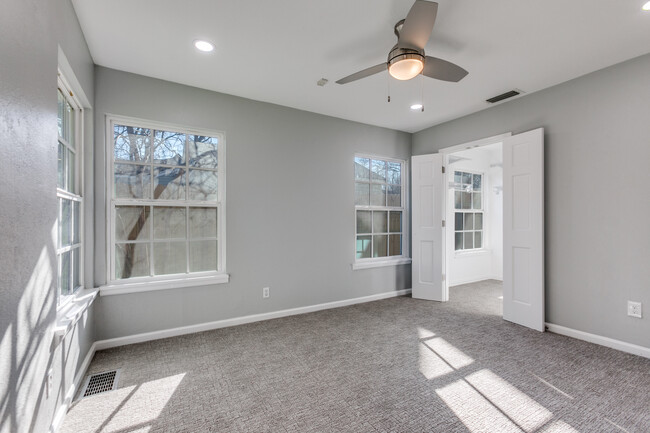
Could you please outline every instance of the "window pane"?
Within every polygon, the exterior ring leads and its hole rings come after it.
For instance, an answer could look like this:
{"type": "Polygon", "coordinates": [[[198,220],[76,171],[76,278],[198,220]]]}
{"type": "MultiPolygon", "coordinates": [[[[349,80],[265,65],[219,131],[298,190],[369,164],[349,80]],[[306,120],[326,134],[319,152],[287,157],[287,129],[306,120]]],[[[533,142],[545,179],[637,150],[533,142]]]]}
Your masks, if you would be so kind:
{"type": "Polygon", "coordinates": [[[455,209],[462,209],[462,194],[464,194],[460,191],[456,191],[454,192],[455,196],[455,209]]]}
{"type": "Polygon", "coordinates": [[[373,233],[388,233],[388,211],[373,211],[373,233]]]}
{"type": "Polygon", "coordinates": [[[189,135],[188,151],[189,165],[195,167],[212,168],[216,169],[218,165],[218,138],[198,135],[189,135]]]}
{"type": "Polygon", "coordinates": [[[371,184],[370,188],[370,206],[386,206],[386,185],[381,185],[371,184]]]}
{"type": "Polygon", "coordinates": [[[468,232],[464,233],[464,249],[473,249],[473,233],[471,232],[468,232]]]}
{"type": "Polygon", "coordinates": [[[463,230],[472,230],[474,229],[473,218],[474,213],[465,213],[464,216],[464,226],[463,230]]]}
{"type": "Polygon", "coordinates": [[[80,226],[81,222],[80,217],[80,213],[81,203],[77,202],[72,202],[73,209],[72,232],[72,243],[77,244],[81,242],[80,235],[80,226]]]}
{"type": "Polygon", "coordinates": [[[115,161],[121,160],[139,162],[139,163],[150,162],[150,138],[151,130],[144,128],[118,125],[114,125],[114,157],[115,161]]]}
{"type": "Polygon", "coordinates": [[[456,231],[463,230],[463,213],[458,212],[456,213],[455,214],[455,229],[456,231]]]}
{"type": "Polygon", "coordinates": [[[400,185],[401,183],[401,163],[392,162],[388,162],[387,170],[388,178],[388,183],[400,185]]]}
{"type": "Polygon", "coordinates": [[[397,207],[401,207],[401,187],[396,185],[389,185],[387,193],[387,206],[397,207]]]}
{"type": "Polygon", "coordinates": [[[387,257],[387,251],[388,235],[374,235],[373,238],[373,257],[387,257]]]}
{"type": "Polygon", "coordinates": [[[462,205],[461,206],[462,209],[471,209],[471,193],[462,191],[461,194],[462,205]]]}
{"type": "Polygon", "coordinates": [[[67,191],[75,193],[76,192],[75,181],[75,154],[69,150],[66,150],[66,159],[67,159],[66,163],[67,175],[65,181],[65,188],[67,191]]]}
{"type": "Polygon", "coordinates": [[[217,237],[217,208],[190,208],[189,219],[189,226],[190,238],[217,237]]]}
{"type": "Polygon", "coordinates": [[[186,273],[187,269],[186,242],[156,242],[153,244],[154,262],[154,274],[157,275],[169,274],[186,273]]]}
{"type": "Polygon", "coordinates": [[[389,224],[390,228],[390,232],[394,233],[398,233],[402,232],[402,212],[390,212],[390,219],[389,224]]]}
{"type": "Polygon", "coordinates": [[[402,236],[400,235],[395,235],[391,234],[390,236],[389,234],[389,255],[392,256],[397,256],[402,254],[401,241],[402,236]]]}
{"type": "Polygon", "coordinates": [[[81,284],[81,271],[80,252],[80,248],[76,248],[72,250],[72,291],[76,290],[81,284]]]}
{"type": "Polygon", "coordinates": [[[64,131],[64,137],[68,142],[71,148],[75,149],[75,134],[74,136],[75,128],[75,122],[74,111],[71,105],[67,101],[65,102],[64,131]]]}
{"type": "Polygon", "coordinates": [[[185,186],[186,176],[184,168],[176,168],[154,167],[154,199],[169,200],[185,200],[185,186]]]}
{"type": "Polygon", "coordinates": [[[154,214],[153,225],[154,235],[154,239],[186,239],[186,209],[181,207],[162,207],[154,206],[153,210],[154,214]]]}
{"type": "Polygon", "coordinates": [[[63,138],[64,133],[63,128],[64,130],[64,123],[63,125],[64,120],[65,100],[63,95],[61,91],[59,89],[58,92],[58,128],[58,135],[63,138]]]}
{"type": "Polygon", "coordinates": [[[482,199],[481,194],[480,192],[476,193],[477,192],[473,193],[472,192],[473,198],[473,209],[481,209],[482,205],[481,200],[482,199]]]}
{"type": "Polygon", "coordinates": [[[462,176],[461,172],[457,171],[455,171],[454,174],[454,183],[458,184],[460,187],[460,185],[462,181],[462,176]]]}
{"type": "Polygon", "coordinates": [[[481,190],[482,180],[482,175],[473,174],[473,190],[475,191],[479,191],[481,190]]]}
{"type": "Polygon", "coordinates": [[[65,188],[65,154],[66,150],[64,145],[59,142],[58,147],[58,175],[57,186],[62,189],[65,188]]]}
{"type": "Polygon", "coordinates": [[[114,198],[140,198],[151,199],[151,176],[149,167],[138,165],[115,164],[114,185],[114,198]]]}
{"type": "Polygon", "coordinates": [[[462,250],[463,248],[463,234],[462,232],[458,232],[456,233],[455,234],[455,250],[462,250]]]}
{"type": "Polygon", "coordinates": [[[185,134],[176,132],[164,131],[154,131],[154,163],[169,165],[185,165],[185,145],[186,139],[185,134]]]}
{"type": "Polygon", "coordinates": [[[365,236],[357,236],[356,243],[356,258],[371,258],[371,238],[370,234],[365,236]]]}
{"type": "Polygon", "coordinates": [[[206,201],[218,201],[218,173],[215,171],[197,170],[191,169],[189,177],[189,200],[206,201]]]}
{"type": "Polygon", "coordinates": [[[465,185],[471,185],[472,183],[472,175],[469,173],[464,173],[463,171],[462,176],[462,183],[465,185]]]}
{"type": "Polygon", "coordinates": [[[371,182],[386,182],[386,173],[387,165],[386,161],[376,160],[372,160],[371,175],[371,182]]]}
{"type": "Polygon", "coordinates": [[[474,233],[474,248],[482,248],[482,232],[478,231],[474,233]]]}
{"type": "Polygon", "coordinates": [[[370,201],[369,200],[369,195],[370,185],[366,183],[362,183],[356,182],[355,185],[355,205],[369,205],[370,201]]]}
{"type": "Polygon", "coordinates": [[[71,284],[71,252],[69,251],[61,254],[60,273],[60,292],[62,296],[65,296],[71,294],[71,290],[70,286],[71,284]]]}
{"type": "Polygon", "coordinates": [[[372,233],[372,225],[371,221],[372,217],[372,213],[369,211],[357,211],[357,233],[372,233]]]}
{"type": "Polygon", "coordinates": [[[217,240],[207,240],[205,241],[191,241],[189,244],[190,252],[190,272],[211,271],[217,271],[217,240]]]}
{"type": "Polygon", "coordinates": [[[115,278],[120,279],[150,275],[150,267],[149,244],[141,243],[123,243],[115,245],[115,278]]]}
{"type": "Polygon", "coordinates": [[[119,241],[130,240],[148,240],[150,236],[150,224],[149,220],[150,214],[150,206],[116,206],[115,213],[115,239],[119,241]]]}
{"type": "Polygon", "coordinates": [[[474,229],[477,230],[482,230],[483,228],[483,214],[481,213],[475,213],[475,220],[474,229]]]}
{"type": "Polygon", "coordinates": [[[61,247],[63,247],[71,245],[71,239],[72,235],[71,230],[72,204],[71,200],[64,199],[60,199],[61,205],[61,218],[59,222],[60,237],[61,243],[61,247]]]}
{"type": "Polygon", "coordinates": [[[355,179],[364,180],[369,180],[370,168],[370,160],[366,158],[355,157],[355,179]]]}

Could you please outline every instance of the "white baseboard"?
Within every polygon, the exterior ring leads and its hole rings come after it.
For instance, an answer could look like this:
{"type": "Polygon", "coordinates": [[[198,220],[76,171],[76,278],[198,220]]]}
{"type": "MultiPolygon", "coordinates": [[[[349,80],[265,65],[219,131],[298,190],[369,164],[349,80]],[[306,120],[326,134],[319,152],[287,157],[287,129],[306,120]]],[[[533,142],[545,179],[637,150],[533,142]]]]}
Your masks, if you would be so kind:
{"type": "Polygon", "coordinates": [[[650,358],[650,348],[629,343],[577,330],[550,323],[545,323],[548,331],[604,346],[618,350],[647,358],[650,358]]]}
{"type": "Polygon", "coordinates": [[[93,343],[89,349],[74,379],[74,381],[71,387],[66,394],[64,401],[58,409],[50,427],[49,433],[56,433],[60,428],[74,398],[76,393],[80,386],[90,365],[96,351],[96,343],[93,343]]]}
{"type": "Polygon", "coordinates": [[[469,284],[487,280],[494,280],[503,281],[502,277],[488,276],[482,276],[478,277],[464,279],[462,279],[451,281],[450,279],[449,283],[449,287],[453,287],[459,285],[469,284]]]}
{"type": "Polygon", "coordinates": [[[411,289],[400,290],[345,300],[331,302],[302,307],[252,315],[199,324],[180,327],[158,331],[144,333],[104,340],[97,341],[94,345],[94,350],[102,350],[115,347],[183,335],[255,322],[296,315],[368,302],[411,294],[411,289]]]}

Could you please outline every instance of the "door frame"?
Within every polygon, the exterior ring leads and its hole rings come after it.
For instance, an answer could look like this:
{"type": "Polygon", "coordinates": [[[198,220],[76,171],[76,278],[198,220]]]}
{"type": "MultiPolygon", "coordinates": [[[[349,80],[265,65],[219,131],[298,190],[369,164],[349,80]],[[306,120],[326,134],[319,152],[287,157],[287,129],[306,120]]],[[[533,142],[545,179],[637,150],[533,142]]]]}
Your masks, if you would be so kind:
{"type": "MultiPolygon", "coordinates": [[[[502,142],[513,135],[511,131],[501,134],[473,141],[447,147],[439,150],[439,152],[442,156],[443,160],[443,167],[445,167],[445,173],[443,181],[445,186],[445,190],[443,204],[443,215],[447,215],[448,206],[449,206],[446,187],[453,178],[453,173],[447,169],[449,165],[449,156],[459,151],[468,150],[485,146],[502,142]]],[[[443,262],[443,285],[445,293],[449,294],[449,267],[450,261],[448,255],[448,248],[445,247],[444,255],[445,259],[443,262]]],[[[445,227],[450,229],[452,221],[448,221],[445,227]]]]}

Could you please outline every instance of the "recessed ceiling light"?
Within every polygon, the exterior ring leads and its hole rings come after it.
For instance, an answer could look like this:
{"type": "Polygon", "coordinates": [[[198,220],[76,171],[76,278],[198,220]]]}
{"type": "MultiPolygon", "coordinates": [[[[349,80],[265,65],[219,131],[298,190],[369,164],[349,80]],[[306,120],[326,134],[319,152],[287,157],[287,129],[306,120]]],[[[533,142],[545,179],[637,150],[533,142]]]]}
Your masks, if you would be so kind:
{"type": "Polygon", "coordinates": [[[643,5],[642,8],[645,11],[650,11],[650,1],[649,1],[643,5]]]}
{"type": "Polygon", "coordinates": [[[410,106],[411,110],[421,110],[423,106],[422,104],[414,104],[410,106]]]}
{"type": "Polygon", "coordinates": [[[195,48],[203,52],[210,52],[214,50],[214,45],[208,41],[202,40],[196,39],[198,40],[194,40],[193,45],[194,43],[195,48]]]}

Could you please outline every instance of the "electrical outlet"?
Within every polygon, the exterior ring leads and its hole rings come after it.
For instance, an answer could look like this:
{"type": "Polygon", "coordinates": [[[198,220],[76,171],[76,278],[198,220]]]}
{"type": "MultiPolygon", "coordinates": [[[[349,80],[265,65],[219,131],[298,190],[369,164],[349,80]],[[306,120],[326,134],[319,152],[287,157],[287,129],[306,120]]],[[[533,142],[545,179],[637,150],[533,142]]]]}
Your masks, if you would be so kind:
{"type": "Polygon", "coordinates": [[[628,316],[639,318],[642,318],[642,304],[643,303],[639,302],[628,301],[628,308],[627,310],[628,316]]]}
{"type": "Polygon", "coordinates": [[[51,394],[53,386],[53,370],[51,369],[47,372],[46,383],[46,397],[49,398],[51,394]]]}
{"type": "Polygon", "coordinates": [[[268,287],[264,287],[263,290],[263,298],[269,298],[270,296],[270,288],[268,287]]]}

